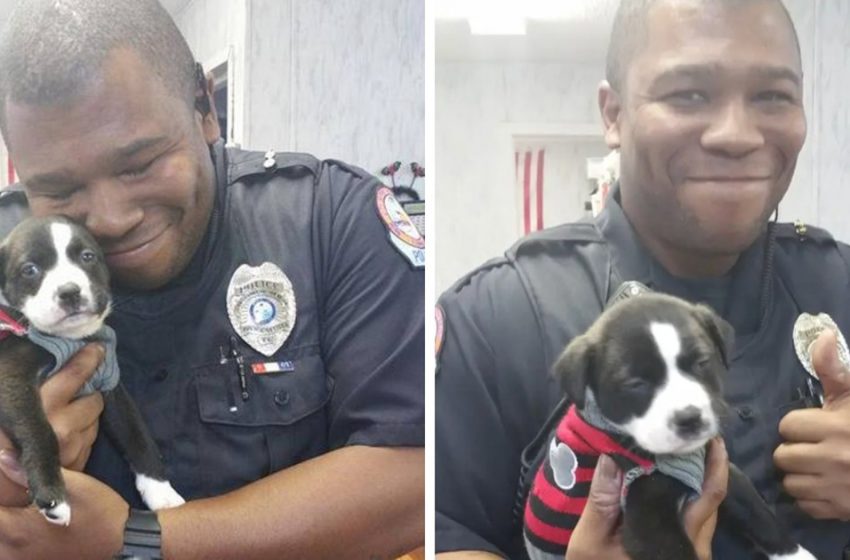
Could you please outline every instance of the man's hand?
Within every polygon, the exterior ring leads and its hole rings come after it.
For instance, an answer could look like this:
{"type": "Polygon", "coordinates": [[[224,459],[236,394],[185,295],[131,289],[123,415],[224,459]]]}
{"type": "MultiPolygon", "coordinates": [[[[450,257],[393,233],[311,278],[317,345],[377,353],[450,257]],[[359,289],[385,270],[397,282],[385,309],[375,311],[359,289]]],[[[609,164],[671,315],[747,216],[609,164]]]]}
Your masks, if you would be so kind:
{"type": "Polygon", "coordinates": [[[779,431],[785,442],[778,447],[774,454],[775,465],[785,473],[783,484],[787,492],[796,499],[799,507],[814,518],[827,519],[850,520],[850,479],[847,475],[850,470],[850,375],[838,358],[835,335],[828,329],[817,338],[812,351],[813,366],[819,377],[824,390],[825,401],[822,409],[791,410],[779,423],[779,431]]]}
{"type": "MultiPolygon", "coordinates": [[[[602,455],[596,468],[589,492],[588,502],[571,537],[565,560],[628,560],[622,545],[619,523],[620,517],[620,490],[622,483],[622,473],[611,458],[602,455]]],[[[687,506],[684,518],[685,529],[701,560],[711,559],[711,544],[717,520],[717,509],[725,496],[728,479],[728,456],[722,440],[716,439],[711,444],[708,455],[702,496],[687,506]]]]}
{"type": "Polygon", "coordinates": [[[108,487],[88,475],[68,470],[63,470],[72,513],[71,524],[66,528],[49,523],[35,507],[0,507],[0,558],[20,560],[54,560],[60,558],[77,558],[89,560],[106,560],[115,556],[121,549],[123,542],[123,529],[129,513],[129,506],[121,497],[108,487]]]}
{"type": "MultiPolygon", "coordinates": [[[[99,392],[74,400],[80,389],[91,377],[104,358],[104,347],[99,344],[87,344],[64,366],[42,385],[40,391],[43,408],[59,442],[61,466],[71,470],[82,471],[87,461],[98,432],[98,420],[103,407],[103,399],[99,392]]],[[[28,504],[26,489],[26,477],[17,462],[17,452],[8,437],[0,431],[0,505],[20,506],[28,504]]]]}

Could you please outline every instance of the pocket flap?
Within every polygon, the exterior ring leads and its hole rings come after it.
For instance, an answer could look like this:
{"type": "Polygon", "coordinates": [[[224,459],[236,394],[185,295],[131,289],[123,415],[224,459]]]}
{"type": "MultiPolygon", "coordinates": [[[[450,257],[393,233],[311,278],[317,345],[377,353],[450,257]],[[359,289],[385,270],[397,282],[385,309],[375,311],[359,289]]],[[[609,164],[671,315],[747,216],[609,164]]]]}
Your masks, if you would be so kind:
{"type": "Polygon", "coordinates": [[[196,375],[196,386],[201,420],[205,422],[239,426],[289,425],[323,408],[331,396],[333,383],[331,378],[325,374],[320,354],[316,353],[289,362],[293,365],[292,371],[259,375],[252,372],[250,357],[246,356],[245,375],[249,399],[242,400],[238,370],[235,361],[198,368],[196,375]]]}

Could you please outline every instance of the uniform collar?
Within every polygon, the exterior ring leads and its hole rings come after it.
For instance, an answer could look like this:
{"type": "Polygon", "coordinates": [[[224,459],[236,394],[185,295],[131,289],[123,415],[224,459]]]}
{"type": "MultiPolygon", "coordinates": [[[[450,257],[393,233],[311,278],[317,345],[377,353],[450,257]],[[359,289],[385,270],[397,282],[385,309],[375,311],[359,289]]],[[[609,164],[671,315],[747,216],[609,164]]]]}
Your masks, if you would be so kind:
{"type": "MultiPolygon", "coordinates": [[[[676,278],[664,269],[642,244],[621,207],[619,187],[617,183],[610,193],[604,209],[596,219],[596,223],[608,243],[612,267],[608,298],[612,296],[623,281],[636,280],[655,290],[680,295],[676,289],[689,284],[695,288],[702,280],[692,281],[676,278]]],[[[725,310],[716,310],[732,324],[738,334],[750,334],[757,331],[772,300],[771,284],[769,276],[770,267],[766,261],[766,247],[768,243],[776,243],[762,234],[739,258],[728,275],[728,295],[725,310]],[[762,298],[763,289],[767,291],[762,298]]]]}

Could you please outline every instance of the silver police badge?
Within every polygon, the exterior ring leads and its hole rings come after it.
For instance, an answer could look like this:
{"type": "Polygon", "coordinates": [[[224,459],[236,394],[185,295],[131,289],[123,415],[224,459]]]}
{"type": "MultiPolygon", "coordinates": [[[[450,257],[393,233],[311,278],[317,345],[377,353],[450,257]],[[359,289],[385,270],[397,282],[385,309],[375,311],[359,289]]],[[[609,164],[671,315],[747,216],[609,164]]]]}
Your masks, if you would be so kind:
{"type": "Polygon", "coordinates": [[[238,335],[253,348],[266,356],[271,356],[282,346],[292,331],[296,318],[296,302],[293,288],[289,279],[277,265],[266,262],[256,268],[243,264],[234,272],[227,290],[227,310],[230,321],[238,335]]]}
{"type": "Polygon", "coordinates": [[[793,330],[793,343],[798,358],[808,373],[817,380],[818,378],[811,361],[811,351],[815,341],[822,332],[827,329],[832,330],[836,336],[838,349],[838,356],[844,367],[850,370],[850,353],[844,337],[831,317],[825,313],[821,313],[815,316],[804,312],[796,320],[793,330]]]}

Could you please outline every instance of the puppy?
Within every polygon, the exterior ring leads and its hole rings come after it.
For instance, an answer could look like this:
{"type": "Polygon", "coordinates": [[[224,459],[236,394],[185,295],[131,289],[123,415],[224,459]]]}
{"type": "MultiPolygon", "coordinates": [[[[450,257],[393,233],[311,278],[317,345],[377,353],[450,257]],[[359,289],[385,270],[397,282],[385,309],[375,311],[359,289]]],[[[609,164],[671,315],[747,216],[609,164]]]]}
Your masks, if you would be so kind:
{"type": "Polygon", "coordinates": [[[38,388],[41,383],[87,342],[96,340],[105,343],[107,354],[104,362],[80,394],[86,394],[98,390],[104,391],[104,408],[100,425],[127,459],[136,477],[136,486],[147,506],[154,510],[183,504],[183,500],[166,480],[164,467],[156,446],[132,400],[119,382],[113,331],[103,323],[111,308],[108,271],[100,248],[86,230],[65,218],[26,219],[11,231],[0,247],[0,289],[8,305],[0,307],[0,426],[20,452],[21,464],[27,475],[30,494],[38,508],[48,521],[61,525],[70,524],[71,512],[60,470],[59,446],[41,404],[38,388]]]}
{"type": "MultiPolygon", "coordinates": [[[[536,475],[526,504],[524,536],[531,560],[563,559],[573,529],[585,505],[593,471],[601,453],[609,454],[624,472],[621,504],[623,511],[622,544],[633,560],[697,560],[697,555],[681,524],[684,505],[701,491],[707,442],[719,433],[719,419],[725,408],[720,383],[729,366],[729,352],[734,337],[733,328],[707,308],[665,295],[649,293],[620,301],[604,312],[585,334],[571,341],[554,368],[572,405],[558,425],[545,458],[536,475]]],[[[719,510],[719,520],[744,536],[771,559],[814,559],[813,555],[795,543],[745,475],[731,464],[727,495],[719,510]]]]}

